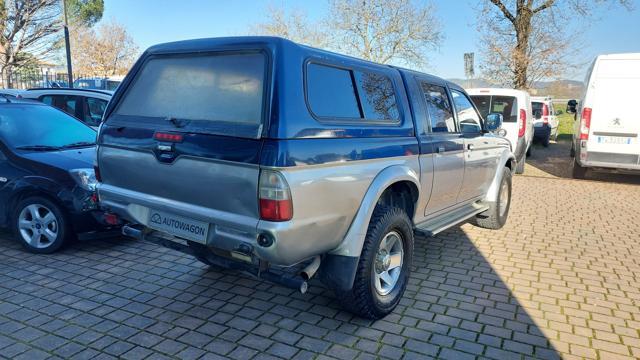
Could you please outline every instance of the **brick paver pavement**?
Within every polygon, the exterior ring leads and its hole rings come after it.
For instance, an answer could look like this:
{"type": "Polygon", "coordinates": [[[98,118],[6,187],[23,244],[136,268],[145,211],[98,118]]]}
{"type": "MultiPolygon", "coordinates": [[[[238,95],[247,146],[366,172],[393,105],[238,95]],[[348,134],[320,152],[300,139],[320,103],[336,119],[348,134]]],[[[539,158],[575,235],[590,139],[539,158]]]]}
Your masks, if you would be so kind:
{"type": "Polygon", "coordinates": [[[121,239],[78,243],[60,253],[48,256],[27,254],[5,234],[0,241],[0,357],[21,359],[58,358],[211,358],[256,359],[359,358],[425,359],[431,357],[462,359],[480,357],[500,359],[521,358],[593,358],[606,359],[640,357],[640,245],[640,187],[635,185],[527,177],[515,177],[513,206],[507,226],[499,231],[483,230],[468,224],[448,230],[437,237],[417,240],[413,274],[405,297],[395,313],[377,323],[355,318],[340,309],[332,295],[315,282],[306,295],[229,271],[212,270],[184,255],[149,244],[121,239]]]}

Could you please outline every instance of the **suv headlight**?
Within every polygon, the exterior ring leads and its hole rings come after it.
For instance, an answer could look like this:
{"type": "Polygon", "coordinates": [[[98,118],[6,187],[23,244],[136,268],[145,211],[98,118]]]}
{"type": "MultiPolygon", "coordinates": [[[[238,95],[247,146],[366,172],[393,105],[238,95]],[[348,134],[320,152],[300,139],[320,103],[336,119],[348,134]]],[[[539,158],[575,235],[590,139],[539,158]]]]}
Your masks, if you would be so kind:
{"type": "Polygon", "coordinates": [[[74,179],[79,186],[86,190],[90,191],[94,191],[98,182],[96,179],[94,170],[91,168],[81,168],[79,169],[74,169],[69,171],[70,174],[74,179]]]}

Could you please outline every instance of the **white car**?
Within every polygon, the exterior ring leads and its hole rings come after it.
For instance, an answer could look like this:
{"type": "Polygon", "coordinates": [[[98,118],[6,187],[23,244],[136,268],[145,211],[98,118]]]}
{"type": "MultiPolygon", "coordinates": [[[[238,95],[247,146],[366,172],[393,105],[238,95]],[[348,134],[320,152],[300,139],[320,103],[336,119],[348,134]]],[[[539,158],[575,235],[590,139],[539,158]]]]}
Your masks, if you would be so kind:
{"type": "Polygon", "coordinates": [[[478,88],[465,90],[471,97],[474,103],[482,116],[486,119],[487,115],[491,113],[498,113],[502,114],[504,120],[502,128],[504,130],[503,134],[510,142],[517,161],[516,173],[521,174],[524,172],[524,166],[526,157],[531,155],[534,131],[533,126],[532,106],[529,94],[525,91],[512,89],[500,88],[478,88]]]}
{"type": "Polygon", "coordinates": [[[64,111],[69,114],[79,119],[92,127],[97,128],[100,124],[105,110],[114,92],[103,90],[69,89],[67,88],[35,88],[21,91],[18,96],[27,99],[34,99],[40,101],[64,111]]]}
{"type": "Polygon", "coordinates": [[[638,91],[640,87],[640,53],[629,53],[625,54],[598,55],[587,72],[584,91],[574,126],[572,153],[575,157],[573,172],[574,178],[583,178],[588,168],[625,172],[640,173],[640,118],[637,111],[638,91]]]}
{"type": "Polygon", "coordinates": [[[557,141],[559,121],[551,97],[531,97],[533,117],[534,135],[534,140],[538,140],[544,147],[548,147],[550,140],[557,141]]]}

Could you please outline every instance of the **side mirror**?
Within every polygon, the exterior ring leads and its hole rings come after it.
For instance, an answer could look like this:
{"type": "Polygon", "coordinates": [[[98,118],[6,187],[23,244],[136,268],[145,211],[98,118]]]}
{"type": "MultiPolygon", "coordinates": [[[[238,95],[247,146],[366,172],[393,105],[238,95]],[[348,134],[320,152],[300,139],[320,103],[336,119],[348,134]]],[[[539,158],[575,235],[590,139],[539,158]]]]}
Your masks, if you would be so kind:
{"type": "Polygon", "coordinates": [[[485,129],[490,132],[495,132],[499,130],[502,126],[503,122],[503,118],[502,114],[498,113],[490,113],[489,115],[488,113],[485,123],[485,129]]]}
{"type": "Polygon", "coordinates": [[[566,112],[569,113],[575,114],[576,113],[577,101],[574,99],[568,101],[566,109],[566,112]]]}

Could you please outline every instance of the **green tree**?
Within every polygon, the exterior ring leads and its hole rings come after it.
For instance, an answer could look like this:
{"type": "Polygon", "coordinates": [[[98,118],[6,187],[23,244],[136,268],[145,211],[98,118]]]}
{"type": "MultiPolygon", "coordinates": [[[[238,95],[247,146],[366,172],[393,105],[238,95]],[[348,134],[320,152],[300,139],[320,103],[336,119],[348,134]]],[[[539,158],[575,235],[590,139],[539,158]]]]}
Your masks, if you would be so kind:
{"type": "Polygon", "coordinates": [[[81,25],[91,27],[101,20],[104,12],[104,0],[62,0],[66,1],[68,16],[70,17],[70,21],[76,25],[81,25]]]}

